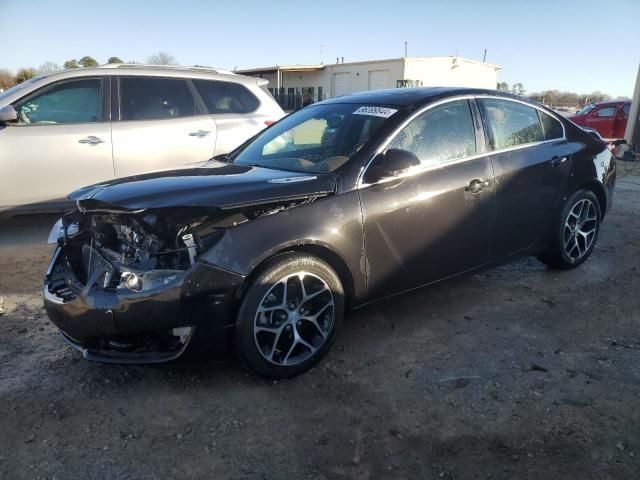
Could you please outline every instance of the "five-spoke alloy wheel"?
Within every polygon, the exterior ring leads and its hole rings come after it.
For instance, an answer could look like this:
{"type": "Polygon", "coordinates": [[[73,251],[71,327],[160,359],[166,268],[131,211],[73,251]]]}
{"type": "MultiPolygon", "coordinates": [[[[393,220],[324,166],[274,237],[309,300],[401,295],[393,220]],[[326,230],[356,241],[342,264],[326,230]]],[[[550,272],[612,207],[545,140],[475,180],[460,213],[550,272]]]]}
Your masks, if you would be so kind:
{"type": "Polygon", "coordinates": [[[308,369],[324,355],[332,343],[336,329],[342,318],[344,309],[344,295],[339,277],[327,263],[317,257],[299,254],[287,254],[268,262],[262,270],[251,283],[244,297],[238,316],[236,328],[236,345],[241,363],[246,368],[261,375],[277,378],[291,377],[308,369]]]}

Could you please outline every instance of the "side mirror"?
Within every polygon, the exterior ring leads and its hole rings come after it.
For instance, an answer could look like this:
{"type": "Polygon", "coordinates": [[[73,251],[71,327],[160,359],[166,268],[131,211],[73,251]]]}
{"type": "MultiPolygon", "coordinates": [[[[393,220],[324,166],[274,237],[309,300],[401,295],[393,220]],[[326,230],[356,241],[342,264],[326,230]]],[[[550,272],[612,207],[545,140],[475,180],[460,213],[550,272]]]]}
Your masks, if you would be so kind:
{"type": "Polygon", "coordinates": [[[18,117],[17,114],[16,110],[11,105],[7,105],[1,108],[0,109],[0,122],[7,122],[16,121],[18,117]]]}
{"type": "Polygon", "coordinates": [[[409,168],[421,164],[417,156],[411,152],[406,150],[391,148],[386,151],[382,160],[381,172],[384,177],[389,177],[396,176],[409,168]]]}

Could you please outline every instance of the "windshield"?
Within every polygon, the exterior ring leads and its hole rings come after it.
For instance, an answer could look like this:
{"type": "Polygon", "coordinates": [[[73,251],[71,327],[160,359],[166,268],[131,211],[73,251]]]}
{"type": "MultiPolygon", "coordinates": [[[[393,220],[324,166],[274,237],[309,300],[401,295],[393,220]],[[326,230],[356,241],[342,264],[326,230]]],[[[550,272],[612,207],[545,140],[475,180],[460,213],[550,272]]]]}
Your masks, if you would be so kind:
{"type": "Polygon", "coordinates": [[[0,93],[0,100],[14,93],[31,85],[45,77],[41,76],[37,76],[23,82],[13,86],[5,91],[0,93]]]}
{"type": "Polygon", "coordinates": [[[344,164],[362,148],[375,132],[398,111],[394,108],[357,104],[328,104],[310,106],[286,117],[260,135],[233,158],[233,163],[241,165],[253,165],[269,168],[302,172],[321,173],[332,172],[344,164]]]}
{"type": "Polygon", "coordinates": [[[595,108],[595,105],[591,104],[584,106],[583,108],[576,113],[576,115],[585,115],[595,108]]]}

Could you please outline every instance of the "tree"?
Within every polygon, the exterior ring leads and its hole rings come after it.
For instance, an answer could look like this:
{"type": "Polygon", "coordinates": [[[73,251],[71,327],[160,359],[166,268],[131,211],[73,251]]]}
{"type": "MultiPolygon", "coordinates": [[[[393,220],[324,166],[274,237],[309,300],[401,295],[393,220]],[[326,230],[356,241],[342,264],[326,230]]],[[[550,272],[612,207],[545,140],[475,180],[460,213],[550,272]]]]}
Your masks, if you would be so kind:
{"type": "Polygon", "coordinates": [[[73,59],[67,61],[63,64],[63,68],[66,69],[73,69],[78,68],[78,64],[77,60],[73,59]]]}
{"type": "Polygon", "coordinates": [[[514,84],[513,85],[511,89],[511,93],[522,96],[526,91],[522,83],[519,82],[514,84]]]}
{"type": "Polygon", "coordinates": [[[0,69],[0,90],[5,90],[15,85],[15,79],[14,75],[12,75],[10,71],[5,69],[0,69]]]}
{"type": "Polygon", "coordinates": [[[177,65],[176,58],[164,51],[160,51],[152,55],[147,58],[147,64],[154,65],[177,65]]]}
{"type": "Polygon", "coordinates": [[[89,56],[83,56],[78,62],[79,65],[86,68],[98,66],[98,62],[93,58],[89,56]]]}
{"type": "Polygon", "coordinates": [[[35,69],[31,68],[21,68],[17,73],[15,79],[15,83],[19,84],[36,76],[37,76],[37,72],[35,69]]]}
{"type": "Polygon", "coordinates": [[[125,63],[119,57],[113,56],[114,57],[110,57],[107,62],[109,64],[120,64],[125,63]]]}
{"type": "Polygon", "coordinates": [[[510,89],[509,84],[505,82],[501,82],[497,83],[497,90],[502,91],[509,91],[510,89]]]}
{"type": "Polygon", "coordinates": [[[40,74],[48,74],[56,72],[61,70],[60,66],[56,63],[48,61],[47,61],[40,66],[38,70],[39,75],[40,74]]]}

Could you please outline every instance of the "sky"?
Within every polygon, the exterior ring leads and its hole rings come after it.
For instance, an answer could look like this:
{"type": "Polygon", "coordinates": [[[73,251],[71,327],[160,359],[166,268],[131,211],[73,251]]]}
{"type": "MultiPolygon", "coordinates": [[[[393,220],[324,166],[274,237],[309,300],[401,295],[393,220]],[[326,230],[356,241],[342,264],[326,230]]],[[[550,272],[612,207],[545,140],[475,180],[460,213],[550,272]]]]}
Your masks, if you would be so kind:
{"type": "Polygon", "coordinates": [[[334,63],[337,57],[344,57],[344,62],[401,57],[407,40],[409,56],[443,56],[456,55],[481,61],[486,48],[486,61],[502,66],[498,80],[510,83],[521,82],[529,93],[550,89],[588,93],[599,89],[615,97],[632,95],[640,59],[640,0],[581,1],[423,0],[321,0],[316,2],[285,0],[216,0],[144,1],[0,0],[0,28],[3,38],[0,48],[0,66],[13,72],[22,67],[37,67],[48,60],[63,65],[68,59],[90,55],[103,64],[110,56],[139,61],[158,51],[167,51],[182,65],[200,64],[229,69],[292,64],[334,63]]]}

